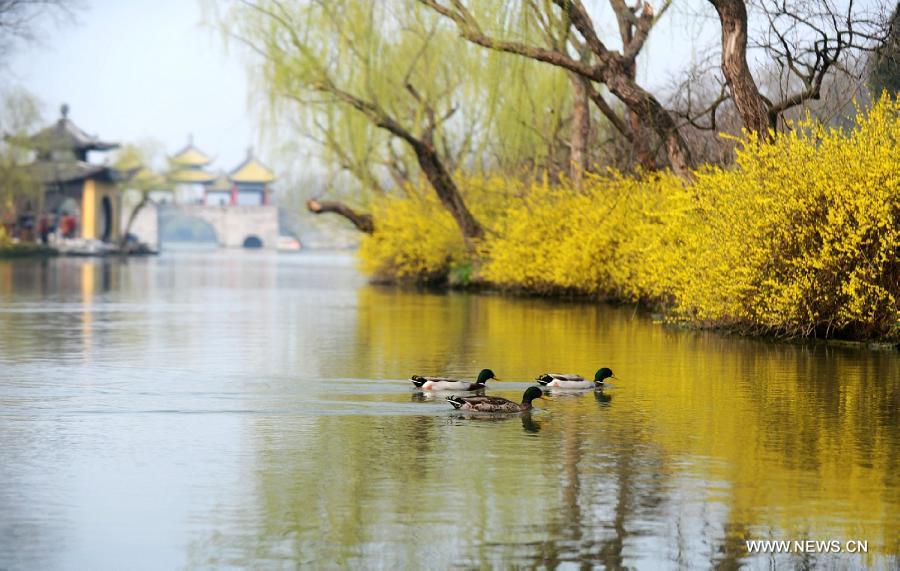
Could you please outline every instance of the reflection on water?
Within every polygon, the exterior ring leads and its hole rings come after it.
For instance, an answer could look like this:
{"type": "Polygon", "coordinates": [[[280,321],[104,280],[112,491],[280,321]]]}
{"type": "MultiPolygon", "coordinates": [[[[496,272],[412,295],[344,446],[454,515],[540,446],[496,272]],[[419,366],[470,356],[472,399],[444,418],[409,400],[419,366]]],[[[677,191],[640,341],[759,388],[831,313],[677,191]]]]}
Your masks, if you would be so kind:
{"type": "Polygon", "coordinates": [[[894,353],[780,344],[664,329],[628,309],[485,295],[423,293],[365,285],[346,257],[215,251],[128,260],[0,261],[0,568],[111,568],[358,566],[420,567],[590,564],[625,567],[816,565],[896,567],[900,526],[900,358],[894,353]],[[536,374],[548,370],[586,374],[609,365],[621,379],[605,390],[556,394],[531,414],[479,417],[452,411],[442,395],[417,393],[406,379],[410,372],[472,376],[488,366],[506,381],[489,381],[487,393],[517,400],[536,374]],[[868,540],[868,555],[748,555],[744,539],[868,540]]]}

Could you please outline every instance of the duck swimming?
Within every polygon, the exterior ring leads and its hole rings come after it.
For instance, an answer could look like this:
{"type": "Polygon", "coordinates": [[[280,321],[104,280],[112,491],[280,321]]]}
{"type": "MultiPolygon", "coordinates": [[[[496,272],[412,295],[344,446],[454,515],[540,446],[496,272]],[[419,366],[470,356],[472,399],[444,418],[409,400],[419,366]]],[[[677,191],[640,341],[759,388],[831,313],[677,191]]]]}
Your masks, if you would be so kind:
{"type": "Polygon", "coordinates": [[[458,396],[452,396],[446,398],[455,409],[477,412],[496,413],[514,413],[530,411],[533,408],[532,401],[539,398],[544,400],[543,391],[538,387],[531,386],[524,392],[521,403],[517,403],[501,397],[491,396],[474,396],[470,397],[458,396]]]}
{"type": "Polygon", "coordinates": [[[437,391],[444,390],[471,391],[485,388],[487,380],[492,379],[497,379],[493,371],[489,369],[483,369],[478,376],[475,383],[452,378],[438,377],[428,377],[412,375],[409,380],[418,388],[425,390],[433,390],[437,391]]]}
{"type": "Polygon", "coordinates": [[[539,384],[545,386],[550,387],[574,389],[583,389],[599,387],[603,387],[605,379],[610,378],[616,378],[611,369],[605,367],[598,370],[595,374],[593,381],[587,380],[581,376],[576,374],[557,374],[549,373],[541,375],[537,378],[539,384]]]}

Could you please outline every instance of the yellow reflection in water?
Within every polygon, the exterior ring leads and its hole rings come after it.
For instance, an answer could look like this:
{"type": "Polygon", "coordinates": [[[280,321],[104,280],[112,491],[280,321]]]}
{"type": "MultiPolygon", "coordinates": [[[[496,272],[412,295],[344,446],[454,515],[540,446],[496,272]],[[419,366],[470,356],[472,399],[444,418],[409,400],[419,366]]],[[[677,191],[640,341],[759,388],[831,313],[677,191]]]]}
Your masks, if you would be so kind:
{"type": "Polygon", "coordinates": [[[86,261],[80,264],[80,291],[82,308],[81,331],[81,337],[84,349],[83,353],[84,359],[89,361],[91,357],[91,351],[93,344],[93,320],[94,318],[92,304],[94,295],[95,283],[95,264],[91,261],[86,261]]]}
{"type": "MultiPolygon", "coordinates": [[[[360,291],[359,334],[366,370],[385,370],[388,377],[402,378],[413,372],[457,374],[472,377],[482,367],[491,367],[502,379],[527,380],[546,370],[592,375],[599,366],[611,366],[619,377],[609,415],[635,431],[621,437],[661,448],[660,475],[672,486],[694,485],[728,509],[724,532],[732,542],[747,538],[868,540],[870,552],[888,554],[900,550],[900,482],[897,467],[900,361],[895,354],[805,345],[788,345],[666,329],[626,309],[617,310],[587,304],[455,294],[428,294],[370,287],[360,291]]],[[[560,443],[563,477],[578,463],[578,442],[568,437],[560,443]]],[[[568,402],[566,406],[585,415],[595,414],[597,403],[589,396],[568,402]]],[[[563,435],[577,434],[576,427],[566,426],[563,435]]],[[[488,388],[499,392],[504,385],[494,382],[488,388]]],[[[488,491],[472,492],[477,499],[488,491]]]]}

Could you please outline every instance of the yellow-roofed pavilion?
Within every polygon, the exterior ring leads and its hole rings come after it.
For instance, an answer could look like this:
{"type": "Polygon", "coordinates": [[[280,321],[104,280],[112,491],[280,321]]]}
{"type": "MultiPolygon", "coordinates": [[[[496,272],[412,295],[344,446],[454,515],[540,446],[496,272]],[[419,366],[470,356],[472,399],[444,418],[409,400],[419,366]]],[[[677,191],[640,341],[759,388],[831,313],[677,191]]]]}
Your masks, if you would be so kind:
{"type": "Polygon", "coordinates": [[[205,195],[205,186],[213,182],[217,176],[205,169],[214,160],[195,146],[193,142],[193,137],[189,135],[187,145],[174,155],[169,157],[170,170],[167,178],[175,185],[175,201],[181,203],[203,203],[205,195]]]}
{"type": "Polygon", "coordinates": [[[269,195],[270,191],[269,186],[275,179],[274,172],[255,157],[252,148],[248,148],[246,159],[231,172],[228,178],[233,184],[233,205],[265,205],[270,202],[269,195]]]}

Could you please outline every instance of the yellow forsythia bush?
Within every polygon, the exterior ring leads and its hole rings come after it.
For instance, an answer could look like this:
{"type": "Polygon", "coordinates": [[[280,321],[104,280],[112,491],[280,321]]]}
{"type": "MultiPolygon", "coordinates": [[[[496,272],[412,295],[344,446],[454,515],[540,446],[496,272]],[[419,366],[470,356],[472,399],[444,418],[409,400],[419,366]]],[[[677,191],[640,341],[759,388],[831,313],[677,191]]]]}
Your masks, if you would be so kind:
{"type": "MultiPolygon", "coordinates": [[[[424,283],[445,281],[455,267],[470,265],[473,261],[454,220],[429,188],[407,188],[405,197],[388,196],[379,198],[373,206],[373,216],[376,226],[376,232],[363,238],[359,252],[361,269],[378,280],[424,283]]],[[[474,216],[490,228],[494,215],[501,210],[504,203],[524,192],[518,183],[499,177],[481,178],[472,176],[459,182],[459,188],[474,216]]]]}
{"type": "Polygon", "coordinates": [[[675,293],[682,312],[695,319],[736,324],[791,334],[808,335],[836,329],[860,338],[896,333],[900,293],[900,99],[883,98],[866,114],[859,114],[856,128],[846,133],[807,121],[768,144],[758,145],[749,140],[738,153],[735,169],[712,168],[700,172],[692,188],[698,201],[695,247],[687,261],[693,275],[682,278],[675,293]]]}
{"type": "Polygon", "coordinates": [[[533,188],[525,200],[506,211],[498,236],[488,242],[487,261],[482,272],[483,279],[499,285],[542,293],[570,292],[628,299],[664,299],[669,289],[670,277],[665,269],[671,260],[667,256],[677,238],[668,232],[668,228],[681,226],[689,200],[681,182],[672,173],[664,172],[638,179],[619,175],[588,175],[581,193],[560,187],[541,186],[533,188]]]}
{"type": "Polygon", "coordinates": [[[415,198],[384,200],[375,211],[377,232],[363,241],[361,256],[365,271],[392,279],[434,280],[444,278],[454,265],[474,263],[480,268],[477,278],[501,287],[544,294],[571,293],[653,303],[670,314],[703,325],[735,327],[747,331],[795,335],[842,334],[859,338],[896,337],[900,334],[900,101],[884,96],[869,112],[860,114],[852,131],[829,129],[809,121],[797,125],[768,144],[745,140],[734,166],[699,168],[688,185],[667,171],[629,177],[614,173],[587,176],[580,191],[539,182],[526,189],[501,178],[464,180],[460,183],[471,209],[490,231],[476,252],[467,251],[450,216],[425,192],[415,198]]]}
{"type": "Polygon", "coordinates": [[[407,198],[387,197],[376,202],[373,208],[373,218],[376,222],[376,232],[364,238],[360,248],[360,257],[362,270],[378,279],[427,283],[444,279],[449,271],[451,262],[464,256],[465,250],[462,238],[451,215],[443,208],[436,197],[425,195],[407,198]]]}

